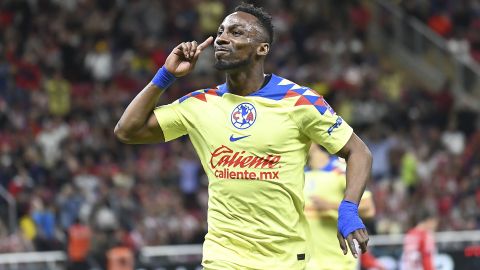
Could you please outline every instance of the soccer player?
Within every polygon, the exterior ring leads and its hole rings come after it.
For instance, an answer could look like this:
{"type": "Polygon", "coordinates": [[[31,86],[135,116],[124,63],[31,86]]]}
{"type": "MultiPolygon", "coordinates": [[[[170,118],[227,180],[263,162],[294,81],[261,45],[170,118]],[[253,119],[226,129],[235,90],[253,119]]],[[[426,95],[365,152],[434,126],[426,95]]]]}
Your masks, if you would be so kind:
{"type": "Polygon", "coordinates": [[[404,239],[403,251],[401,263],[401,270],[431,270],[435,269],[434,264],[434,255],[436,251],[434,237],[434,233],[438,226],[438,217],[433,211],[426,209],[422,209],[419,213],[416,226],[408,231],[404,239]]]}
{"type": "MultiPolygon", "coordinates": [[[[320,148],[317,144],[312,144],[310,148],[308,164],[309,169],[305,173],[305,187],[304,191],[305,199],[305,212],[310,228],[314,245],[311,259],[307,265],[307,270],[353,270],[357,268],[357,262],[353,256],[345,256],[336,245],[337,239],[337,226],[338,214],[337,209],[344,195],[345,187],[345,163],[337,157],[331,156],[320,148]]],[[[359,215],[363,218],[372,218],[375,213],[375,209],[372,198],[371,193],[366,191],[361,200],[359,207],[359,215]]],[[[373,260],[369,260],[371,265],[379,269],[384,269],[372,256],[373,260]]],[[[362,264],[364,259],[362,255],[362,264]]]]}
{"type": "Polygon", "coordinates": [[[175,47],[153,79],[133,100],[125,110],[115,129],[115,134],[120,141],[132,144],[166,142],[188,133],[209,179],[208,230],[203,246],[202,266],[206,269],[262,269],[291,270],[304,269],[310,256],[309,231],[303,208],[304,167],[311,142],[319,143],[329,151],[347,159],[347,186],[344,199],[339,207],[339,229],[342,235],[340,243],[345,254],[348,246],[354,255],[358,256],[353,243],[354,238],[358,241],[363,252],[367,249],[368,235],[358,213],[358,205],[371,172],[371,153],[363,142],[353,131],[351,127],[336,114],[323,98],[308,88],[276,75],[264,73],[264,61],[269,52],[273,39],[273,29],[270,15],[259,8],[243,3],[222,21],[214,42],[215,67],[226,73],[226,82],[215,87],[194,91],[168,105],[155,107],[161,95],[178,77],[186,76],[193,69],[200,54],[214,40],[211,36],[199,45],[195,41],[184,42],[175,47]]]}

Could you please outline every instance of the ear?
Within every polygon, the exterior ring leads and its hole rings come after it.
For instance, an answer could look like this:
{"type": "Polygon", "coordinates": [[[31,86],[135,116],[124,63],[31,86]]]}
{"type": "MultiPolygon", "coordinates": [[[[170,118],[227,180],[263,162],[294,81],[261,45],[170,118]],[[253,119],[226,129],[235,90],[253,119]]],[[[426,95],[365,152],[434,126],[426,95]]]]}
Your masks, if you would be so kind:
{"type": "Polygon", "coordinates": [[[260,43],[258,47],[257,48],[256,53],[257,51],[257,55],[261,56],[265,56],[269,53],[270,45],[267,43],[260,43]]]}

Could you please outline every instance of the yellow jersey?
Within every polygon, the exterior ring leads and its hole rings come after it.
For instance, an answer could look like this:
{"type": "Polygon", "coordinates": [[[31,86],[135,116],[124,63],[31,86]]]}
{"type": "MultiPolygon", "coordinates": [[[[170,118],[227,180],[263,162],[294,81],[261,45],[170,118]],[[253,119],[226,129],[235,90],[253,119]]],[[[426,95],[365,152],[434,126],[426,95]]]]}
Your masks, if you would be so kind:
{"type": "Polygon", "coordinates": [[[158,107],[154,111],[166,141],[188,134],[209,179],[208,230],[203,246],[202,265],[207,269],[264,269],[287,270],[305,269],[306,263],[310,256],[309,229],[304,213],[304,170],[311,141],[318,143],[332,153],[338,152],[348,141],[353,131],[332,109],[324,99],[309,88],[301,86],[279,76],[271,75],[269,81],[259,90],[247,96],[240,96],[229,93],[226,83],[214,88],[195,91],[170,104],[158,107]]]}
{"type": "MultiPolygon", "coordinates": [[[[305,213],[311,230],[313,245],[313,252],[306,269],[311,270],[351,270],[356,269],[357,261],[350,253],[344,255],[339,246],[337,236],[337,230],[338,210],[319,211],[315,209],[312,197],[318,197],[329,202],[339,204],[343,199],[346,186],[345,163],[335,157],[331,157],[328,164],[323,168],[319,170],[313,170],[305,172],[305,213]]],[[[370,196],[370,192],[366,191],[363,196],[363,198],[370,196]]]]}

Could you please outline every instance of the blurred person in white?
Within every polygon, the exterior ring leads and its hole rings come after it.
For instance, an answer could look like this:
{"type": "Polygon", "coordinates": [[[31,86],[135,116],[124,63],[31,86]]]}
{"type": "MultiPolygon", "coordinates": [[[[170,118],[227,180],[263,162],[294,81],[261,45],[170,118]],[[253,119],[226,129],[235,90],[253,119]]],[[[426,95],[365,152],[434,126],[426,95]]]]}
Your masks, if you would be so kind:
{"type": "Polygon", "coordinates": [[[426,208],[422,208],[416,213],[414,217],[416,225],[406,233],[404,240],[402,257],[401,262],[401,270],[435,270],[434,261],[434,256],[436,251],[434,235],[439,223],[439,219],[436,213],[432,210],[426,208]]]}
{"type": "Polygon", "coordinates": [[[100,40],[95,44],[93,49],[88,52],[85,58],[85,66],[90,72],[95,81],[100,82],[105,82],[111,79],[113,72],[113,60],[109,45],[106,40],[100,40]]]}
{"type": "Polygon", "coordinates": [[[465,134],[459,130],[457,126],[457,121],[453,118],[455,117],[451,117],[448,122],[447,127],[447,128],[442,134],[441,139],[442,143],[447,150],[451,153],[455,155],[459,155],[464,152],[465,146],[465,134]]]}
{"type": "Polygon", "coordinates": [[[43,156],[44,164],[47,168],[52,168],[55,164],[61,157],[61,152],[60,145],[62,141],[68,137],[69,133],[69,126],[65,123],[59,118],[52,119],[46,119],[43,124],[43,129],[38,135],[36,139],[37,143],[41,148],[43,156]]]}

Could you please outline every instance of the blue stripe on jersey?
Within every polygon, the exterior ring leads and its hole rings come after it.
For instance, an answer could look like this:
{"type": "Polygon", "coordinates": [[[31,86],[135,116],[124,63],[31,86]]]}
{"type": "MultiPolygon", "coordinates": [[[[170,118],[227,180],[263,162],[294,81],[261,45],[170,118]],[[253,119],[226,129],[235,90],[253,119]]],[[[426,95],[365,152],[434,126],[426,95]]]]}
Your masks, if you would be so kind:
{"type": "MultiPolygon", "coordinates": [[[[308,88],[298,86],[294,83],[276,75],[272,74],[270,81],[262,88],[248,95],[249,96],[256,96],[270,99],[275,100],[279,100],[283,99],[288,90],[290,90],[295,87],[296,88],[294,91],[302,95],[308,88]]],[[[229,92],[228,88],[226,83],[218,86],[218,89],[222,92],[229,92]]]]}

